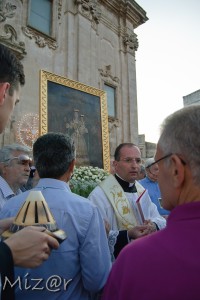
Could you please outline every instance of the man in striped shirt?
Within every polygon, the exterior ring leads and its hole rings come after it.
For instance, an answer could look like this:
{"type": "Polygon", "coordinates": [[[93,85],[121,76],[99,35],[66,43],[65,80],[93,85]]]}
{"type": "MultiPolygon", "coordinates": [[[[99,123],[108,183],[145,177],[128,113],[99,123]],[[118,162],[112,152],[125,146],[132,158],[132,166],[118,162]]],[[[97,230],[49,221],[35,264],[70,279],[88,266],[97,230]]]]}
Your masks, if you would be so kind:
{"type": "Polygon", "coordinates": [[[28,147],[22,145],[16,144],[11,144],[13,145],[4,146],[0,151],[0,209],[1,210],[7,200],[18,194],[22,193],[21,187],[26,183],[29,177],[30,171],[30,166],[31,160],[29,156],[30,151],[28,147]]]}

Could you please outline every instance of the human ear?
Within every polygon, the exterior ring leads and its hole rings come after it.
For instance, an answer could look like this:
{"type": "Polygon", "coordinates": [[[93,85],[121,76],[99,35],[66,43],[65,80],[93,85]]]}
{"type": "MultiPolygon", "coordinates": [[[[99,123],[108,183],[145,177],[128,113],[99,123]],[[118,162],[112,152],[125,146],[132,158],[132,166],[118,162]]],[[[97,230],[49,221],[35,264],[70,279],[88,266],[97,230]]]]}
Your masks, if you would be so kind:
{"type": "Polygon", "coordinates": [[[74,158],[70,164],[69,169],[69,170],[72,174],[73,173],[75,165],[75,160],[74,158]]]}
{"type": "Polygon", "coordinates": [[[117,166],[117,161],[115,159],[112,164],[115,169],[117,166]]]}
{"type": "Polygon", "coordinates": [[[4,104],[6,92],[7,92],[10,86],[11,85],[7,82],[3,83],[1,83],[0,86],[0,106],[2,106],[4,104]]]}
{"type": "Polygon", "coordinates": [[[185,168],[181,161],[179,157],[175,154],[176,155],[172,155],[171,159],[172,163],[172,171],[174,183],[175,186],[177,187],[181,185],[182,185],[183,182],[185,177],[185,168]]]}

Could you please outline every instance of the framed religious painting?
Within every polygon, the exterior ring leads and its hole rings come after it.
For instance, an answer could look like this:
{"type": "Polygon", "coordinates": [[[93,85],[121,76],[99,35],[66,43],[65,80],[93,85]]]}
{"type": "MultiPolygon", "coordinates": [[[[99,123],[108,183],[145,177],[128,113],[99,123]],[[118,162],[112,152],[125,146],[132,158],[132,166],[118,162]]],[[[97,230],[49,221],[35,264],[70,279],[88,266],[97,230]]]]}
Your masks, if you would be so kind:
{"type": "Polygon", "coordinates": [[[48,132],[59,132],[70,135],[74,141],[76,149],[76,166],[94,166],[105,169],[106,171],[110,171],[110,156],[109,145],[108,122],[106,95],[105,91],[81,83],[43,70],[40,70],[40,102],[39,125],[39,134],[42,135],[48,132]]]}

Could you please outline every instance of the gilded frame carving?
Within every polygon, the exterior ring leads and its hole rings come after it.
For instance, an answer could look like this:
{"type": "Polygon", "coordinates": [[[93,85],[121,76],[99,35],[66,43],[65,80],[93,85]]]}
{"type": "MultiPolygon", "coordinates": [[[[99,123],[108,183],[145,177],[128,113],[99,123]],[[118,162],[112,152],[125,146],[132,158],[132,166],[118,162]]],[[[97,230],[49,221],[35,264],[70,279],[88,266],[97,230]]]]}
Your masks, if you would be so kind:
{"type": "Polygon", "coordinates": [[[42,135],[50,131],[67,133],[72,136],[75,141],[77,152],[77,166],[86,165],[90,165],[99,167],[109,171],[110,167],[109,132],[108,134],[108,118],[106,96],[106,92],[104,91],[64,77],[49,72],[44,70],[40,70],[40,93],[39,116],[39,134],[42,135]]]}

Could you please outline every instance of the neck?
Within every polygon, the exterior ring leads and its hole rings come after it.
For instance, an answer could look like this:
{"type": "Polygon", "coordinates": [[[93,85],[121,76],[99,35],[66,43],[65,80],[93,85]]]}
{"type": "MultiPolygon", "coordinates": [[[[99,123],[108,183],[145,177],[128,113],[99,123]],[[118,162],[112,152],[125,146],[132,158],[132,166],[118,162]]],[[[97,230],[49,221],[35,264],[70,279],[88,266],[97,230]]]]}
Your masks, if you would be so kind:
{"type": "Polygon", "coordinates": [[[135,182],[134,183],[130,183],[126,181],[116,174],[115,173],[115,177],[118,182],[121,186],[125,192],[133,192],[131,191],[135,192],[135,188],[136,189],[134,184],[135,182]]]}
{"type": "Polygon", "coordinates": [[[59,176],[58,180],[63,181],[67,183],[68,183],[69,179],[70,181],[71,175],[73,173],[67,172],[65,173],[60,177],[59,176]]]}
{"type": "Polygon", "coordinates": [[[157,180],[152,178],[148,176],[147,176],[149,180],[153,182],[157,182],[157,180]]]}
{"type": "Polygon", "coordinates": [[[18,193],[17,192],[20,188],[21,187],[17,184],[10,184],[8,183],[14,194],[18,193]]]}
{"type": "Polygon", "coordinates": [[[130,183],[130,184],[134,184],[135,182],[136,181],[131,182],[129,182],[124,179],[116,173],[115,176],[116,177],[117,177],[125,182],[129,184],[130,183]]]}

